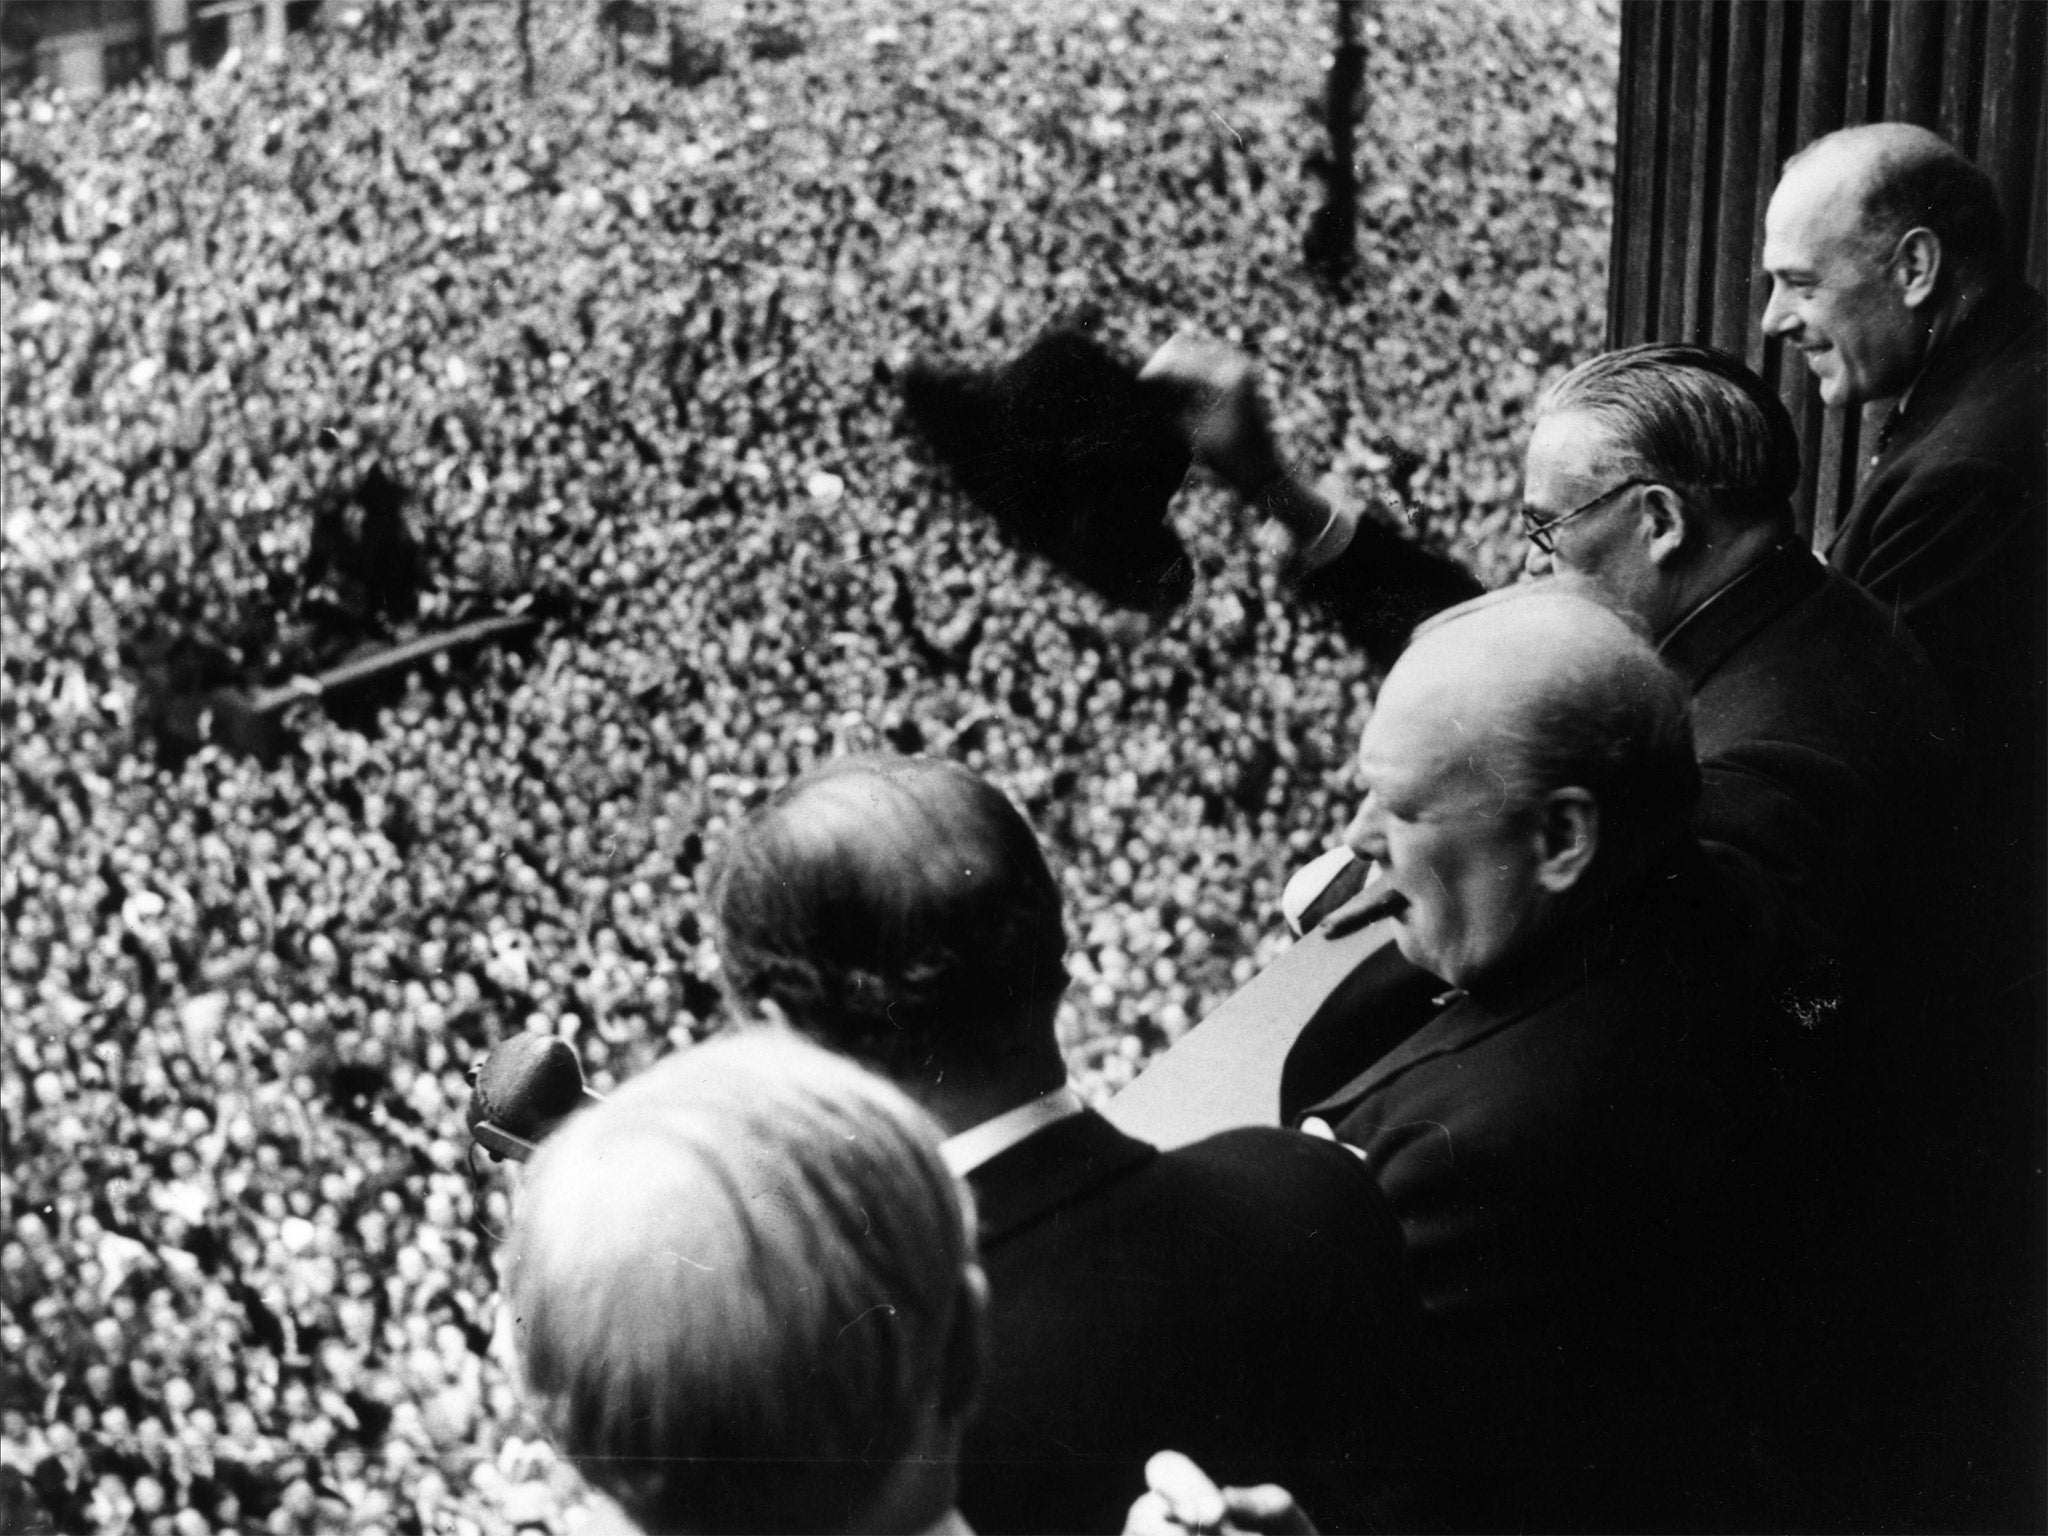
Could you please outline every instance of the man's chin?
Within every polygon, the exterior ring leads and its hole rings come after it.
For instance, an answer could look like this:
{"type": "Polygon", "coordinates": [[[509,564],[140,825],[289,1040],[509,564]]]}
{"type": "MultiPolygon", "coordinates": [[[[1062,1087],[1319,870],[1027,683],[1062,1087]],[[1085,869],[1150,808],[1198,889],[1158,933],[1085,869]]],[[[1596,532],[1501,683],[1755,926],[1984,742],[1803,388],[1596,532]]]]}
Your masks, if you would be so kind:
{"type": "Polygon", "coordinates": [[[1419,940],[1413,928],[1397,917],[1394,921],[1392,938],[1395,946],[1404,959],[1425,972],[1443,979],[1439,958],[1428,950],[1419,940]]]}
{"type": "Polygon", "coordinates": [[[1847,377],[1837,366],[1823,366],[1817,358],[1809,357],[1808,365],[1816,381],[1817,391],[1823,404],[1829,408],[1840,408],[1856,403],[1851,397],[1852,393],[1847,377]]]}

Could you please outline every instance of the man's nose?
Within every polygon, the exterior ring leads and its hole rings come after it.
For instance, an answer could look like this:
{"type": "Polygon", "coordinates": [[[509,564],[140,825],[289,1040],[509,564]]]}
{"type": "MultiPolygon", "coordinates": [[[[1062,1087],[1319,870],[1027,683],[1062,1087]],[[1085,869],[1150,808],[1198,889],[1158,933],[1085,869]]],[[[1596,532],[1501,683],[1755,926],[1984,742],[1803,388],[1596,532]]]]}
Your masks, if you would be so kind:
{"type": "Polygon", "coordinates": [[[1343,841],[1360,859],[1370,862],[1383,859],[1385,850],[1384,839],[1377,811],[1369,795],[1346,828],[1343,841]]]}
{"type": "Polygon", "coordinates": [[[1555,568],[1554,557],[1531,542],[1526,544],[1523,563],[1523,575],[1528,578],[1538,578],[1551,575],[1555,568]]]}
{"type": "Polygon", "coordinates": [[[1795,324],[1791,306],[1783,301],[1781,288],[1774,282],[1761,322],[1761,331],[1767,336],[1781,335],[1795,324]]]}

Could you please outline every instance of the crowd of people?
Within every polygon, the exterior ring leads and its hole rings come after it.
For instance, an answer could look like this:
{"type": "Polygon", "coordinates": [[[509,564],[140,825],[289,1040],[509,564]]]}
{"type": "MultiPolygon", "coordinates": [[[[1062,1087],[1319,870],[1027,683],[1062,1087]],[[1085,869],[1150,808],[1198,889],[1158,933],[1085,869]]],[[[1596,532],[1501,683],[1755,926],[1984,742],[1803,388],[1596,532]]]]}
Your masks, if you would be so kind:
{"type": "Polygon", "coordinates": [[[474,1194],[458,1114],[465,1068],[508,1031],[561,1032],[601,1085],[702,1034],[717,1010],[698,863],[768,789],[831,751],[896,745],[956,754],[1015,796],[1053,852],[1076,941],[1059,1036],[1080,1083],[1102,1096],[1276,952],[1280,882],[1343,824],[1348,760],[1370,673],[1334,628],[1279,593],[1228,499],[1198,484],[1175,511],[1200,569],[1189,605],[1160,620],[1116,612],[1003,546],[898,427],[895,381],[909,357],[992,361],[1078,299],[1100,302],[1133,359],[1189,320],[1241,341],[1303,389],[1280,420],[1290,439],[1354,479],[1386,479],[1421,529],[1496,576],[1509,570],[1519,420],[1541,377],[1597,340],[1612,129],[1612,18],[1582,7],[1402,6],[1372,19],[1369,132],[1360,148],[1369,234],[1354,286],[1327,293],[1301,267],[1328,15],[1307,3],[1273,21],[1192,7],[690,8],[725,65],[689,90],[609,59],[585,5],[535,5],[535,83],[526,95],[510,7],[381,5],[373,27],[333,4],[276,69],[250,60],[81,102],[37,88],[7,100],[0,192],[6,256],[6,1018],[7,1229],[0,1251],[0,1508],[11,1527],[502,1529],[559,1524],[577,1495],[487,1351],[499,1200],[474,1194]],[[421,677],[368,734],[300,709],[296,750],[274,767],[212,748],[163,760],[133,726],[167,632],[250,684],[336,658],[303,579],[314,506],[354,492],[374,464],[404,489],[427,580],[411,619],[370,614],[352,642],[548,598],[560,614],[530,647],[421,677]]]}
{"type": "Polygon", "coordinates": [[[1301,262],[1319,123],[1317,6],[1277,28],[1218,10],[651,10],[691,68],[652,68],[572,7],[420,4],[338,12],[287,57],[76,103],[46,92],[6,102],[7,504],[6,1228],[0,1241],[0,1521],[21,1529],[551,1531],[620,1512],[643,1528],[1050,1529],[1256,1524],[1469,1529],[2025,1524],[2038,1511],[2042,708],[2042,307],[2007,262],[1987,181],[1933,134],[1891,123],[1825,137],[1786,165],[1766,219],[1764,332],[1803,353],[1831,408],[1896,401],[1841,533],[1815,552],[1791,521],[1802,450],[1782,402],[1736,357],[1680,344],[1596,355],[1611,18],[1572,7],[1393,7],[1370,21],[1372,109],[1402,131],[1365,137],[1365,250],[1347,280],[1301,262]],[[1174,503],[1192,591],[1169,611],[1124,611],[1005,541],[902,419],[907,376],[1007,357],[1083,302],[1210,483],[1174,503]],[[1162,1148],[1117,1092],[1207,1013],[1282,953],[1281,882],[1339,840],[1366,886],[1292,951],[1358,947],[1226,1131],[1162,1148]],[[495,654],[435,660],[376,712],[297,704],[281,755],[204,744],[223,697],[487,611],[533,614],[537,632],[495,654]],[[564,1040],[607,1101],[541,1147],[522,1200],[463,1135],[464,1074],[515,1035],[564,1040]],[[1356,635],[1414,634],[1380,687],[1356,635]]]}

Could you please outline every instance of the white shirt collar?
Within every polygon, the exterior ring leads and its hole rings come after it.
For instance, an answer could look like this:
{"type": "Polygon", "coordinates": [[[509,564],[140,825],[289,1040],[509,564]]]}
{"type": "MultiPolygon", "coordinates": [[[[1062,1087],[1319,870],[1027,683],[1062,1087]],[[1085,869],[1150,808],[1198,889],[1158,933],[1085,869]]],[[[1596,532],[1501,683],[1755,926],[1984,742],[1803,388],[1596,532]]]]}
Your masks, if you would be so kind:
{"type": "Polygon", "coordinates": [[[1050,1092],[982,1122],[943,1141],[939,1151],[954,1177],[963,1177],[1040,1130],[1083,1111],[1086,1106],[1070,1085],[1062,1085],[1050,1092]]]}
{"type": "MultiPolygon", "coordinates": [[[[588,1516],[580,1528],[594,1536],[641,1536],[641,1530],[606,1495],[591,1493],[588,1516]]],[[[956,1507],[951,1507],[933,1523],[919,1532],[917,1536],[975,1536],[974,1531],[956,1507]]]]}

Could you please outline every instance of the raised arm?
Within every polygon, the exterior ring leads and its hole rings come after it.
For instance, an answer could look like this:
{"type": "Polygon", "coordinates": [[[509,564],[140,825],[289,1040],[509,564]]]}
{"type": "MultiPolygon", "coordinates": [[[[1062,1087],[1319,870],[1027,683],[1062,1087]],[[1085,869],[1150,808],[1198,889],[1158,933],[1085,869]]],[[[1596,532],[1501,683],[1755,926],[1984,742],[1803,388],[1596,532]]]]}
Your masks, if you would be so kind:
{"type": "Polygon", "coordinates": [[[1287,467],[1274,438],[1251,358],[1220,341],[1184,329],[1159,348],[1140,373],[1140,382],[1158,391],[1187,442],[1191,455],[1284,531],[1289,544],[1288,577],[1302,597],[1327,610],[1343,630],[1381,665],[1388,665],[1421,620],[1483,591],[1477,579],[1459,563],[1429,550],[1353,504],[1331,503],[1287,467]]]}

